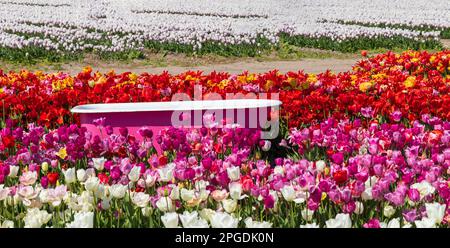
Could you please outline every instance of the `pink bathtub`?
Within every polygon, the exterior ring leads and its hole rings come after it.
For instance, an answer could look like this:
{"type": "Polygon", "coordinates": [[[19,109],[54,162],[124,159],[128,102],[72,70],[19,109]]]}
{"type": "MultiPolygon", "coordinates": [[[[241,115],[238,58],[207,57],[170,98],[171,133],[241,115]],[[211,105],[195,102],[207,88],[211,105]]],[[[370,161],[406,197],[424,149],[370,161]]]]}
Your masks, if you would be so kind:
{"type": "Polygon", "coordinates": [[[256,99],[238,99],[234,100],[217,100],[195,101],[150,102],[138,103],[124,103],[94,104],[80,105],[75,107],[70,111],[80,115],[81,125],[86,127],[89,131],[95,134],[101,135],[100,130],[93,123],[94,120],[105,117],[105,124],[113,127],[114,132],[117,134],[120,127],[127,127],[130,134],[135,136],[139,140],[142,138],[137,131],[143,126],[147,126],[152,129],[154,134],[158,134],[160,130],[171,126],[189,128],[197,128],[209,125],[204,118],[209,116],[214,115],[217,122],[221,124],[220,120],[227,120],[227,123],[238,123],[240,127],[255,129],[267,128],[269,121],[281,104],[279,100],[256,99]]]}

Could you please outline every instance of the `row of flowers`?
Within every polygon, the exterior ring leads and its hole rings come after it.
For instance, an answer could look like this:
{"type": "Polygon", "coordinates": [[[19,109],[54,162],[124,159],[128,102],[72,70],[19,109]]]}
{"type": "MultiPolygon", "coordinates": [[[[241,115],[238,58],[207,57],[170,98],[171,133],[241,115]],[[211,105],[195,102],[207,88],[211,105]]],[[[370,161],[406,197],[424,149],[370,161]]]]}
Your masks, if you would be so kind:
{"type": "Polygon", "coordinates": [[[0,132],[2,139],[0,173],[0,225],[5,227],[268,227],[444,227],[450,224],[450,182],[448,178],[450,171],[450,122],[427,114],[405,126],[395,117],[393,123],[381,123],[371,117],[370,110],[361,110],[362,118],[336,120],[332,117],[309,127],[291,129],[285,138],[279,143],[259,139],[259,132],[230,125],[220,129],[215,128],[187,129],[168,128],[155,135],[149,127],[142,127],[139,132],[143,139],[139,141],[124,128],[114,134],[101,118],[94,123],[106,131],[106,136],[101,138],[74,124],[51,129],[32,124],[22,127],[18,121],[8,119],[0,132]],[[269,155],[274,148],[282,150],[285,156],[269,159],[269,155]],[[158,154],[153,147],[160,144],[163,153],[158,154]]]}
{"type": "Polygon", "coordinates": [[[145,73],[138,75],[131,73],[116,74],[113,71],[105,74],[95,73],[88,67],[77,75],[73,76],[62,72],[49,74],[38,72],[33,73],[28,71],[0,73],[0,109],[3,120],[10,118],[19,120],[23,123],[35,122],[46,127],[57,127],[58,125],[78,123],[78,117],[71,114],[70,109],[77,105],[89,103],[137,102],[154,101],[170,101],[174,94],[183,92],[193,97],[195,85],[201,85],[204,94],[214,92],[221,94],[224,98],[227,93],[241,93],[248,97],[266,92],[279,94],[279,98],[283,102],[282,115],[290,127],[306,125],[332,117],[340,119],[357,117],[362,108],[371,108],[373,117],[383,121],[398,110],[404,119],[411,121],[419,119],[423,113],[446,119],[450,119],[450,50],[440,52],[433,53],[409,51],[399,54],[390,52],[362,60],[356,64],[351,72],[335,74],[328,71],[317,75],[305,73],[301,71],[282,74],[275,70],[266,73],[252,74],[245,72],[239,75],[213,72],[207,75],[191,71],[177,75],[165,73],[157,75],[145,73]]]}
{"type": "Polygon", "coordinates": [[[356,47],[374,48],[396,46],[404,49],[424,45],[428,48],[439,47],[440,28],[450,28],[445,3],[435,2],[432,8],[420,0],[396,2],[393,8],[391,1],[381,1],[374,5],[369,5],[364,2],[347,1],[338,5],[331,3],[307,3],[293,0],[282,2],[271,0],[247,3],[236,1],[211,4],[209,1],[187,0],[183,6],[173,2],[144,1],[140,0],[126,5],[94,1],[87,1],[81,5],[66,0],[57,5],[52,1],[42,1],[38,3],[9,1],[2,4],[0,12],[4,17],[0,29],[0,46],[5,57],[18,60],[28,59],[18,56],[13,52],[26,48],[30,56],[52,59],[58,54],[63,57],[69,53],[74,55],[82,51],[96,51],[103,53],[137,52],[145,48],[156,48],[179,52],[214,52],[225,55],[257,55],[269,46],[276,46],[282,38],[279,34],[287,34],[292,38],[306,39],[308,44],[303,45],[347,51],[353,46],[340,47],[339,43],[350,41],[356,47]],[[404,23],[407,27],[370,27],[356,23],[350,25],[334,22],[336,20],[367,22],[367,20],[392,24],[404,23]],[[329,46],[313,41],[323,39],[335,45],[329,46]],[[428,32],[414,27],[425,25],[432,27],[428,32]],[[359,9],[367,15],[356,14],[354,9],[359,9]],[[72,16],[75,8],[77,16],[72,16]]]}

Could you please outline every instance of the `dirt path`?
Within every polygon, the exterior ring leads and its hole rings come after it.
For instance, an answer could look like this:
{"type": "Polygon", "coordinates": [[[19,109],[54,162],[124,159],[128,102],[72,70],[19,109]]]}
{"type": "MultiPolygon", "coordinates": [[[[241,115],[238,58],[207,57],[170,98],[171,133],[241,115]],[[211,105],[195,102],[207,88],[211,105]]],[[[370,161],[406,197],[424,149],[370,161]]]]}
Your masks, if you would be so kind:
{"type": "MultiPolygon", "coordinates": [[[[242,73],[243,71],[247,70],[254,73],[265,72],[276,69],[283,73],[290,71],[296,71],[303,70],[310,73],[318,73],[323,72],[329,69],[334,72],[341,72],[351,70],[352,66],[359,60],[355,59],[333,59],[308,59],[293,61],[267,61],[263,62],[253,61],[238,62],[221,64],[216,64],[188,67],[190,66],[168,66],[160,67],[136,65],[112,64],[90,64],[94,69],[103,72],[107,72],[113,69],[117,73],[129,71],[136,73],[148,72],[151,73],[160,73],[164,71],[167,71],[172,74],[176,74],[184,72],[188,70],[200,70],[206,73],[213,71],[225,71],[234,74],[242,73]]],[[[76,64],[74,65],[64,65],[56,71],[66,71],[73,74],[80,72],[84,65],[76,64]]],[[[55,70],[43,70],[50,72],[55,70]]]]}
{"type": "Polygon", "coordinates": [[[449,49],[450,49],[450,39],[441,39],[442,45],[443,43],[444,48],[449,49]]]}

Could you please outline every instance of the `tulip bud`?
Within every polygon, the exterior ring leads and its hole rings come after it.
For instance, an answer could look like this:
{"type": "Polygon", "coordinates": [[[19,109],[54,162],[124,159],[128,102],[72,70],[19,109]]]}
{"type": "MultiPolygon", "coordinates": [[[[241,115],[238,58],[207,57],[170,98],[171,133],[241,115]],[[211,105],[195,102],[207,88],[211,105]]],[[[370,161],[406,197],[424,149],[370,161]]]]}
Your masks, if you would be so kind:
{"type": "Polygon", "coordinates": [[[108,200],[102,200],[101,202],[101,206],[102,210],[108,210],[110,207],[110,201],[108,200]]]}
{"type": "Polygon", "coordinates": [[[222,205],[225,211],[229,213],[230,213],[234,212],[237,208],[237,200],[229,199],[227,199],[222,201],[222,205]]]}
{"type": "Polygon", "coordinates": [[[318,160],[320,161],[316,161],[316,170],[319,172],[323,172],[326,166],[326,163],[322,160],[318,160]]]}
{"type": "Polygon", "coordinates": [[[383,212],[384,216],[388,218],[395,214],[395,208],[390,205],[388,205],[384,207],[383,212]]]}
{"type": "Polygon", "coordinates": [[[312,210],[307,209],[303,209],[301,212],[302,217],[306,220],[309,221],[311,221],[313,219],[314,211],[312,210]]]}
{"type": "Polygon", "coordinates": [[[48,171],[49,165],[47,162],[43,162],[41,166],[42,171],[44,172],[48,171]]]}
{"type": "Polygon", "coordinates": [[[8,176],[12,178],[13,178],[17,177],[18,173],[20,167],[18,166],[10,166],[10,171],[8,176]]]}
{"type": "Polygon", "coordinates": [[[150,217],[153,212],[153,209],[152,208],[147,206],[148,207],[141,208],[141,209],[143,216],[148,217],[150,217]]]}
{"type": "Polygon", "coordinates": [[[360,215],[358,214],[362,214],[364,211],[364,206],[362,202],[356,201],[355,203],[356,207],[354,213],[360,215]]]}
{"type": "Polygon", "coordinates": [[[51,163],[52,168],[57,168],[58,164],[58,160],[52,160],[51,163]]]}
{"type": "Polygon", "coordinates": [[[257,160],[261,159],[261,153],[258,151],[256,151],[255,154],[255,159],[257,160]]]}

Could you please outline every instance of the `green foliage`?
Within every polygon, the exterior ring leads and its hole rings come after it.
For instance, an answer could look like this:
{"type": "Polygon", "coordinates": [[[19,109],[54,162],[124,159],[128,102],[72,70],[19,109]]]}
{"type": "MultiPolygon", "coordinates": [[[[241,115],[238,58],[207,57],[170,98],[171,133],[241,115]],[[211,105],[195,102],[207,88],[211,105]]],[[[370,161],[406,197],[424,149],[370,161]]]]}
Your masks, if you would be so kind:
{"type": "Polygon", "coordinates": [[[444,39],[449,39],[450,37],[450,28],[445,28],[428,25],[415,26],[411,25],[401,24],[397,24],[381,23],[375,24],[362,22],[346,21],[340,20],[336,22],[340,24],[351,25],[355,25],[369,27],[389,28],[402,29],[406,29],[411,30],[428,32],[431,31],[439,31],[440,33],[440,37],[444,39]]]}
{"type": "Polygon", "coordinates": [[[320,49],[344,52],[356,52],[360,50],[365,50],[381,48],[392,49],[398,48],[405,49],[421,50],[424,49],[441,49],[442,45],[439,41],[433,40],[420,40],[418,41],[400,36],[396,36],[391,38],[381,37],[367,38],[363,37],[354,39],[349,39],[341,41],[335,41],[328,37],[314,38],[306,36],[290,36],[286,34],[281,34],[281,39],[289,44],[301,47],[319,48],[320,49]]]}
{"type": "MultiPolygon", "coordinates": [[[[339,41],[333,40],[327,37],[315,38],[304,36],[290,36],[282,32],[280,35],[280,41],[276,44],[271,43],[268,39],[262,37],[258,37],[255,44],[223,44],[216,42],[209,41],[202,43],[200,47],[194,47],[193,45],[173,43],[163,43],[155,41],[145,41],[144,48],[153,52],[167,52],[180,53],[190,55],[206,55],[211,54],[226,57],[258,57],[276,50],[280,53],[282,58],[288,58],[294,55],[298,57],[302,54],[295,50],[301,48],[313,48],[336,51],[347,53],[352,53],[362,50],[387,49],[393,50],[398,49],[412,49],[416,50],[427,49],[442,49],[442,44],[436,40],[416,40],[398,36],[390,38],[383,37],[365,38],[364,37],[339,41]]],[[[30,46],[17,49],[19,48],[0,47],[0,60],[5,61],[24,64],[35,64],[39,62],[63,62],[80,60],[88,54],[93,54],[104,60],[114,60],[127,61],[146,58],[144,50],[133,49],[119,52],[104,52],[93,50],[88,50],[81,52],[75,52],[48,50],[41,47],[30,46]]],[[[443,30],[442,35],[450,36],[450,30],[443,30]]],[[[100,42],[99,44],[107,45],[108,41],[100,42]]],[[[318,57],[323,56],[319,53],[318,57]]]]}
{"type": "Polygon", "coordinates": [[[209,41],[202,43],[200,48],[195,49],[193,45],[173,43],[163,43],[155,41],[145,41],[145,48],[158,52],[165,51],[173,52],[178,53],[183,53],[191,55],[194,54],[202,55],[207,54],[213,54],[226,57],[254,57],[260,54],[273,48],[273,44],[271,44],[266,38],[259,37],[256,41],[257,45],[253,44],[222,44],[217,42],[209,41]]]}
{"type": "Polygon", "coordinates": [[[17,63],[29,64],[33,64],[39,61],[57,62],[66,61],[71,61],[76,60],[80,58],[80,54],[70,53],[62,53],[51,50],[47,50],[43,48],[39,47],[29,46],[31,47],[25,47],[18,49],[11,48],[7,47],[0,47],[0,59],[5,61],[9,61],[17,63]]]}

